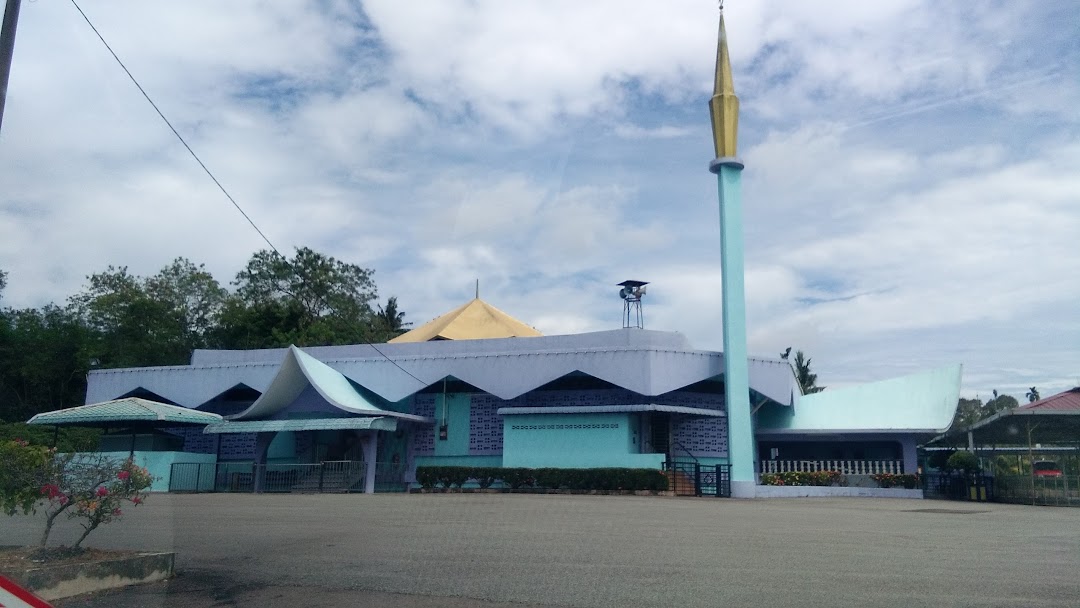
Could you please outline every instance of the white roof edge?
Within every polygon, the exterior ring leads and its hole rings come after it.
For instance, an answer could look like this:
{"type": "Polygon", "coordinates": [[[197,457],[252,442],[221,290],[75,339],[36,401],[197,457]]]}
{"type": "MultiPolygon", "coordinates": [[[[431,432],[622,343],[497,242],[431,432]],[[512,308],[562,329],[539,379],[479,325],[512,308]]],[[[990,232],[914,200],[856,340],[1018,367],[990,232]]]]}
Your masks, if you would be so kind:
{"type": "Polygon", "coordinates": [[[686,406],[676,406],[660,404],[629,404],[625,405],[573,406],[506,407],[496,410],[497,415],[562,414],[615,413],[655,412],[678,413],[710,417],[726,417],[726,413],[721,410],[714,410],[706,408],[697,408],[686,406]]]}

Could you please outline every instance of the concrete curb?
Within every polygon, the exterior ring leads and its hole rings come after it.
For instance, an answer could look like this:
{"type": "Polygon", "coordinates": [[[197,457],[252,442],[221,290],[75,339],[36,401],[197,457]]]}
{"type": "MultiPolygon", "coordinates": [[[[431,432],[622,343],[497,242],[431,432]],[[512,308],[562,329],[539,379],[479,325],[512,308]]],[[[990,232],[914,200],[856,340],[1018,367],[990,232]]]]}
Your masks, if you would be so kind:
{"type": "Polygon", "coordinates": [[[408,493],[415,494],[541,494],[574,495],[600,495],[623,496],[674,496],[673,491],[633,490],[563,490],[541,489],[515,489],[491,488],[485,489],[471,488],[453,489],[435,488],[431,489],[421,488],[411,488],[408,493]]]}
{"type": "Polygon", "coordinates": [[[828,486],[771,486],[757,485],[754,497],[759,498],[829,497],[863,497],[920,499],[924,498],[922,489],[883,488],[838,487],[828,486]]]}
{"type": "Polygon", "coordinates": [[[121,558],[73,564],[35,567],[11,573],[13,580],[47,601],[131,585],[160,581],[171,577],[174,572],[175,552],[147,553],[121,558]]]}

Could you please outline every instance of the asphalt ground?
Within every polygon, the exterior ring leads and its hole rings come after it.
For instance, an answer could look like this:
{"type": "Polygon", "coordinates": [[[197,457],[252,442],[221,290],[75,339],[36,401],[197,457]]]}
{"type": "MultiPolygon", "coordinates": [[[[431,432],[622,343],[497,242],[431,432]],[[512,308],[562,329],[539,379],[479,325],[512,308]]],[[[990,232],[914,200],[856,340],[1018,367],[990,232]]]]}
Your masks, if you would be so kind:
{"type": "MultiPolygon", "coordinates": [[[[933,501],[856,498],[744,500],[733,499],[479,494],[441,495],[160,495],[89,537],[89,545],[104,548],[177,551],[178,576],[173,581],[56,602],[62,608],[98,606],[376,606],[445,607],[562,606],[589,607],[844,606],[1005,606],[1009,607],[1080,606],[1080,509],[933,501]]],[[[39,533],[40,520],[17,517],[1,521],[0,544],[30,544],[39,533]]],[[[52,544],[73,542],[78,525],[65,521],[55,530],[52,544]]]]}

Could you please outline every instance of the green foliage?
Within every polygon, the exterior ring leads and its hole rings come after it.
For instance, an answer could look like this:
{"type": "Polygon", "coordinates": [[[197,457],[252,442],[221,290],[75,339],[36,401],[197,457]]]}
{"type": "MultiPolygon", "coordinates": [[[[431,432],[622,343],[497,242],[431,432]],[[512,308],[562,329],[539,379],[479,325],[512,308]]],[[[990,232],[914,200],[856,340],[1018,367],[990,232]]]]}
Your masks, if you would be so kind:
{"type": "Polygon", "coordinates": [[[45,526],[40,541],[41,546],[46,546],[50,532],[57,518],[66,512],[68,519],[81,519],[83,533],[73,546],[78,547],[93,530],[122,517],[122,506],[126,503],[137,505],[145,500],[147,490],[154,481],[145,468],[135,466],[130,460],[119,461],[100,454],[77,455],[59,453],[54,449],[32,444],[22,440],[0,441],[0,462],[5,463],[0,469],[0,510],[8,515],[36,513],[39,509],[45,512],[45,526]]]}
{"type": "Polygon", "coordinates": [[[962,428],[970,425],[982,419],[983,415],[983,404],[981,400],[961,398],[958,403],[957,409],[955,413],[951,428],[962,428]]]}
{"type": "Polygon", "coordinates": [[[67,310],[49,304],[39,309],[7,309],[0,311],[0,421],[24,421],[36,413],[81,404],[86,391],[86,376],[89,366],[86,354],[90,333],[77,316],[67,310]]]}
{"type": "Polygon", "coordinates": [[[0,440],[0,460],[3,464],[0,468],[0,511],[10,516],[20,512],[27,514],[32,513],[41,497],[40,488],[49,478],[49,466],[54,454],[52,450],[43,446],[30,445],[27,441],[16,439],[0,440]]]}
{"type": "Polygon", "coordinates": [[[131,275],[125,267],[110,267],[104,272],[90,275],[85,290],[70,299],[70,307],[93,333],[86,355],[101,367],[108,368],[137,366],[183,364],[187,362],[193,349],[207,346],[207,335],[215,325],[227,293],[204,268],[179,257],[153,277],[143,278],[131,275]]]}
{"type": "Polygon", "coordinates": [[[797,350],[795,356],[793,365],[797,381],[801,389],[803,394],[810,394],[823,391],[826,387],[821,387],[817,386],[817,374],[811,372],[811,359],[805,356],[802,350],[797,350]]]}
{"type": "Polygon", "coordinates": [[[56,446],[58,452],[82,452],[93,451],[98,448],[101,433],[100,429],[84,428],[60,428],[57,433],[53,427],[30,425],[19,422],[0,423],[0,441],[19,439],[25,440],[31,445],[47,447],[53,447],[54,434],[56,439],[56,446]]]}
{"type": "Polygon", "coordinates": [[[512,489],[526,489],[531,488],[597,491],[638,490],[664,491],[668,489],[668,478],[660,471],[649,469],[613,468],[578,469],[544,468],[535,469],[517,468],[461,467],[417,467],[417,481],[425,490],[441,486],[445,488],[459,488],[470,480],[474,480],[482,488],[490,487],[497,481],[502,481],[503,485],[512,489]]]}
{"type": "Polygon", "coordinates": [[[973,453],[966,451],[957,451],[948,457],[945,466],[946,470],[962,472],[966,474],[972,474],[978,471],[979,467],[978,459],[973,453]]]}
{"type": "Polygon", "coordinates": [[[83,476],[75,475],[71,478],[76,482],[67,493],[60,486],[49,486],[41,488],[51,501],[65,494],[74,506],[68,513],[68,519],[80,519],[84,532],[73,546],[78,547],[89,534],[98,527],[120,519],[123,514],[122,508],[127,504],[137,506],[146,500],[148,488],[152,485],[153,478],[145,468],[138,467],[129,459],[117,465],[116,461],[89,462],[83,476]]]}
{"type": "Polygon", "coordinates": [[[373,319],[371,342],[385,342],[404,333],[411,324],[404,321],[405,313],[398,310],[398,305],[396,296],[390,296],[385,306],[379,305],[378,310],[373,319]]]}
{"type": "Polygon", "coordinates": [[[1039,392],[1035,386],[1032,386],[1025,395],[1029,403],[1032,403],[1039,400],[1041,397],[1039,392]]]}
{"type": "Polygon", "coordinates": [[[499,478],[499,469],[490,467],[477,467],[472,470],[471,478],[474,479],[481,489],[486,489],[491,487],[499,478]]]}
{"type": "Polygon", "coordinates": [[[508,468],[501,471],[501,481],[512,489],[519,489],[531,487],[535,484],[535,478],[533,470],[524,468],[508,468]]]}
{"type": "Polygon", "coordinates": [[[906,489],[916,489],[919,485],[919,477],[915,474],[898,474],[883,473],[870,476],[882,488],[902,487],[906,489]]]}
{"type": "Polygon", "coordinates": [[[930,452],[927,457],[927,466],[932,469],[943,470],[947,468],[946,464],[950,456],[955,453],[955,450],[949,451],[947,450],[930,452]]]}
{"type": "Polygon", "coordinates": [[[1013,409],[1019,406],[1019,402],[1012,396],[1000,394],[994,389],[992,398],[984,404],[980,399],[972,399],[960,398],[951,428],[958,429],[968,426],[1002,411],[1013,409]]]}
{"type": "MultiPolygon", "coordinates": [[[[290,260],[270,251],[257,252],[235,279],[236,293],[230,295],[204,267],[181,257],[150,277],[135,276],[125,267],[112,267],[88,277],[86,286],[62,307],[51,304],[37,309],[0,309],[0,421],[23,422],[34,414],[83,404],[86,393],[86,376],[92,368],[132,367],[188,363],[194,348],[264,348],[296,345],[344,344],[386,340],[400,334],[407,325],[396,298],[389,298],[376,314],[372,307],[377,295],[371,271],[301,247],[290,260]]],[[[7,275],[0,270],[0,290],[6,285],[7,275]]]]}
{"type": "Polygon", "coordinates": [[[778,486],[826,486],[839,485],[842,481],[842,474],[838,471],[818,471],[814,472],[788,472],[765,474],[761,475],[761,485],[778,486]]]}
{"type": "MultiPolygon", "coordinates": [[[[219,339],[229,348],[277,347],[292,344],[302,346],[357,343],[371,341],[374,313],[371,304],[377,296],[372,270],[343,262],[304,247],[298,248],[292,260],[268,250],[258,251],[234,280],[236,292],[227,302],[222,315],[219,339]]],[[[394,300],[394,316],[398,315],[394,300]]]]}

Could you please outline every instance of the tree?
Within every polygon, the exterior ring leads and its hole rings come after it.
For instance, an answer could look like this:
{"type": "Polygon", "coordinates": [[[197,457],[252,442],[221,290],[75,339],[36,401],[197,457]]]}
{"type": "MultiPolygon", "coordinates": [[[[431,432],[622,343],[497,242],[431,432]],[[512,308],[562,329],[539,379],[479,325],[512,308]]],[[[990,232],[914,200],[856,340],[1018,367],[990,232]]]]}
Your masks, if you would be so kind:
{"type": "Polygon", "coordinates": [[[144,502],[153,479],[145,468],[136,466],[131,459],[118,460],[101,453],[89,454],[55,454],[48,468],[44,482],[39,485],[39,497],[46,521],[39,545],[44,547],[57,518],[66,513],[68,519],[82,519],[81,526],[84,531],[73,546],[78,548],[88,535],[101,525],[113,522],[122,516],[122,507],[126,502],[136,506],[144,502]]]}
{"type": "Polygon", "coordinates": [[[817,386],[817,374],[812,373],[810,367],[811,359],[805,356],[802,350],[796,350],[793,366],[797,381],[803,394],[810,394],[823,391],[826,387],[821,387],[817,386]]]}
{"type": "Polygon", "coordinates": [[[70,300],[70,308],[93,333],[87,353],[88,360],[96,360],[102,368],[181,364],[188,362],[193,349],[206,346],[208,336],[215,326],[227,293],[205,269],[179,257],[153,277],[143,278],[130,274],[126,267],[109,267],[106,271],[88,277],[88,286],[70,300]]]}
{"type": "Polygon", "coordinates": [[[946,470],[961,472],[968,475],[973,474],[979,470],[979,461],[975,454],[971,452],[961,450],[950,455],[947,460],[945,466],[946,470]]]}
{"type": "Polygon", "coordinates": [[[999,394],[998,390],[994,390],[992,399],[984,404],[979,398],[973,399],[960,398],[952,424],[950,428],[956,429],[968,426],[995,414],[1001,411],[1012,409],[1020,405],[1013,396],[999,394]]]}
{"type": "Polygon", "coordinates": [[[228,293],[201,264],[197,266],[186,258],[178,258],[157,274],[145,280],[145,292],[152,298],[158,301],[167,303],[174,316],[180,323],[178,330],[187,351],[206,346],[207,338],[216,325],[228,293]]]}
{"type": "Polygon", "coordinates": [[[992,390],[993,398],[986,403],[983,407],[983,414],[982,419],[1002,411],[1014,409],[1020,406],[1016,398],[1008,395],[999,394],[997,390],[992,390]]]}
{"type": "Polygon", "coordinates": [[[396,295],[389,297],[385,306],[380,305],[373,321],[373,341],[384,342],[404,333],[411,324],[404,321],[405,313],[398,310],[396,295]]]}
{"type": "Polygon", "coordinates": [[[1039,392],[1035,386],[1032,386],[1026,394],[1026,399],[1027,397],[1029,404],[1039,400],[1041,398],[1039,392]]]}
{"type": "Polygon", "coordinates": [[[291,261],[275,252],[265,250],[255,253],[233,283],[237,292],[225,303],[218,335],[218,345],[229,348],[255,348],[278,347],[294,344],[301,346],[357,343],[371,341],[374,313],[371,304],[378,297],[371,270],[346,263],[304,247],[298,248],[291,261]]]}
{"type": "Polygon", "coordinates": [[[950,428],[962,428],[975,423],[983,418],[983,404],[981,399],[972,399],[960,398],[954,418],[950,428]]]}
{"type": "Polygon", "coordinates": [[[0,460],[5,464],[0,469],[0,511],[9,516],[21,512],[25,515],[32,513],[41,498],[40,488],[47,478],[49,465],[54,455],[53,451],[43,446],[34,446],[21,439],[0,440],[0,460]]]}
{"type": "Polygon", "coordinates": [[[86,354],[89,345],[90,333],[77,316],[66,310],[50,304],[39,309],[5,310],[0,312],[0,420],[23,421],[36,413],[81,404],[85,395],[88,366],[86,354]]]}
{"type": "Polygon", "coordinates": [[[3,290],[5,289],[7,282],[7,274],[4,270],[0,270],[0,298],[2,298],[3,290]]]}

